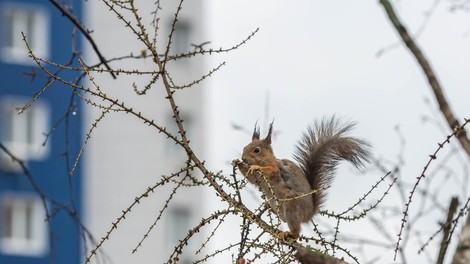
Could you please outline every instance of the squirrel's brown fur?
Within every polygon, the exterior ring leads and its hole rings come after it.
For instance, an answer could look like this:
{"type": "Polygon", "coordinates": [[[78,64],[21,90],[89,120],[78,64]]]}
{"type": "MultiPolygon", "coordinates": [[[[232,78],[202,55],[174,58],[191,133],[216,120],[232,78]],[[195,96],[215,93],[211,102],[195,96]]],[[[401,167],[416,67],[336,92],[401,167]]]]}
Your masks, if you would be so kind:
{"type": "Polygon", "coordinates": [[[319,210],[325,198],[325,190],[328,186],[333,176],[337,163],[342,160],[347,160],[357,167],[362,166],[369,158],[369,144],[361,140],[346,135],[354,125],[353,123],[341,124],[338,119],[334,117],[316,122],[313,127],[309,127],[302,137],[298,144],[294,158],[298,164],[286,159],[277,159],[272,151],[271,142],[273,124],[270,125],[268,135],[263,139],[259,139],[260,134],[259,128],[255,127],[251,142],[243,150],[242,161],[234,161],[248,181],[259,186],[266,196],[271,208],[280,218],[288,224],[290,231],[290,236],[297,238],[300,233],[300,225],[310,220],[319,210]]]}

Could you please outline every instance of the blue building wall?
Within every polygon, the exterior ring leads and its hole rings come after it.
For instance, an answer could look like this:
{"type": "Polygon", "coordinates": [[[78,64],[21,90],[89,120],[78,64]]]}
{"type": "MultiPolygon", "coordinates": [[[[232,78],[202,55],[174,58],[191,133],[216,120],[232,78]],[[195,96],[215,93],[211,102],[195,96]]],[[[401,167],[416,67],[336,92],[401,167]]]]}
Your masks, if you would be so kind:
{"type": "MultiPolygon", "coordinates": [[[[81,182],[80,165],[71,178],[73,189],[69,187],[68,169],[72,167],[79,149],[81,140],[81,110],[78,98],[71,98],[72,92],[70,88],[55,81],[32,107],[40,106],[45,114],[41,119],[46,120],[46,130],[43,126],[33,131],[35,135],[25,134],[25,139],[38,138],[47,139],[42,133],[46,133],[57,123],[58,125],[48,139],[45,153],[40,153],[44,150],[32,148],[29,154],[23,155],[27,166],[38,186],[47,196],[73,210],[72,201],[79,214],[81,203],[81,182]],[[69,118],[67,135],[63,118],[72,99],[75,108],[69,118]],[[65,154],[67,147],[69,152],[69,166],[68,168],[65,154]]],[[[46,38],[48,60],[65,64],[71,58],[73,25],[48,1],[40,0],[0,0],[0,36],[0,44],[4,48],[0,56],[0,111],[7,109],[10,101],[29,99],[47,83],[48,79],[35,64],[21,59],[15,60],[5,55],[5,49],[11,46],[8,20],[12,22],[11,14],[24,8],[28,13],[37,10],[46,15],[46,20],[26,20],[25,25],[34,28],[45,21],[47,32],[32,32],[32,38],[38,40],[46,38]],[[37,75],[33,78],[24,72],[31,73],[33,68],[37,75]]],[[[10,237],[12,232],[22,234],[23,230],[9,231],[10,221],[21,216],[20,210],[10,208],[10,204],[19,205],[11,201],[32,198],[36,201],[41,201],[27,177],[16,166],[11,168],[3,155],[3,164],[0,163],[0,264],[12,263],[19,264],[50,263],[51,259],[56,263],[79,264],[81,259],[81,237],[77,223],[68,213],[52,202],[48,200],[49,214],[53,215],[51,219],[52,229],[45,234],[46,249],[38,253],[30,254],[24,250],[10,250],[7,243],[2,243],[2,239],[10,237]],[[52,245],[48,242],[52,238],[52,245]]],[[[7,114],[0,115],[0,142],[5,143],[2,139],[10,138],[12,121],[7,118],[7,114]]],[[[73,80],[78,74],[62,70],[59,75],[68,80],[73,80]]],[[[74,1],[74,13],[80,18],[81,1],[74,1]]],[[[80,50],[80,40],[75,39],[75,49],[80,50]]],[[[23,232],[30,238],[35,231],[27,230],[23,232]]],[[[33,214],[27,206],[26,215],[33,214]]],[[[26,226],[32,225],[27,220],[26,226]]]]}

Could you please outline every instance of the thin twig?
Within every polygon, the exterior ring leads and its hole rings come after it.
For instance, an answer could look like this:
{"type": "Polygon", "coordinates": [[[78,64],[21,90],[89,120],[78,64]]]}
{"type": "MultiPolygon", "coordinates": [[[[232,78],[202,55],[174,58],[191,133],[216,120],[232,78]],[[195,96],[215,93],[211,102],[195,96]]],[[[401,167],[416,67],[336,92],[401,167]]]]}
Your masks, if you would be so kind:
{"type": "MultiPolygon", "coordinates": [[[[381,0],[380,2],[383,6],[390,20],[406,45],[421,67],[432,89],[440,108],[440,110],[444,116],[451,130],[453,130],[457,127],[459,127],[459,123],[451,109],[443,92],[442,86],[441,86],[433,69],[421,50],[408,32],[405,26],[401,22],[397,16],[391,4],[388,0],[381,0]]],[[[465,130],[461,130],[456,136],[465,152],[466,152],[470,158],[470,141],[467,137],[465,130]]]]}
{"type": "Polygon", "coordinates": [[[77,27],[79,31],[83,34],[88,41],[99,58],[100,62],[105,65],[105,66],[110,72],[111,76],[116,80],[116,76],[109,65],[108,64],[106,60],[99,50],[98,47],[87,29],[85,29],[83,25],[78,21],[78,19],[69,12],[61,5],[55,0],[49,0],[62,14],[64,16],[77,27]]]}

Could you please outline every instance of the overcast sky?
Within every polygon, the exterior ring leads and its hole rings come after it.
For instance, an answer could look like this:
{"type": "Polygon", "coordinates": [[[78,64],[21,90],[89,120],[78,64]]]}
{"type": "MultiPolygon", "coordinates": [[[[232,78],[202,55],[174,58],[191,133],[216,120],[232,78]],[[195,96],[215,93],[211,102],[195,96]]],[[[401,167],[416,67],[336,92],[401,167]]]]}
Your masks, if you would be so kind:
{"type": "MultiPolygon", "coordinates": [[[[262,125],[275,118],[275,130],[280,132],[272,144],[278,158],[291,158],[295,143],[308,124],[319,118],[336,114],[358,122],[354,135],[366,139],[373,144],[374,157],[388,159],[395,163],[400,149],[400,141],[394,128],[398,125],[406,140],[402,176],[413,181],[420,173],[428,158],[449,131],[444,133],[431,123],[422,121],[423,115],[435,118],[444,125],[441,115],[436,115],[437,105],[426,79],[411,54],[399,43],[399,38],[378,1],[351,1],[347,0],[313,1],[285,1],[275,0],[254,1],[240,0],[220,1],[208,0],[208,12],[211,47],[230,47],[239,42],[259,27],[259,31],[254,38],[237,50],[225,55],[211,57],[210,65],[215,66],[223,60],[228,63],[207,82],[211,99],[210,109],[213,127],[210,137],[213,166],[225,165],[224,169],[229,170],[228,160],[239,157],[243,146],[250,141],[250,135],[233,130],[230,125],[232,121],[251,130],[256,120],[260,119],[262,125]],[[269,120],[265,120],[266,97],[269,93],[269,120]],[[425,99],[430,99],[431,107],[425,103],[425,99]],[[376,55],[383,49],[387,50],[380,56],[376,55]]],[[[437,73],[449,102],[459,119],[470,118],[470,75],[468,71],[470,64],[470,37],[465,36],[470,30],[470,13],[460,12],[449,13],[450,1],[394,1],[396,11],[410,32],[417,32],[430,10],[434,10],[424,30],[417,40],[437,73]]],[[[349,176],[350,170],[340,170],[330,191],[327,209],[341,210],[352,204],[382,175],[378,172],[368,177],[349,176]]],[[[417,248],[408,251],[412,263],[423,263],[425,256],[416,254],[417,248]]],[[[440,198],[446,206],[450,195],[459,193],[454,185],[440,198]]],[[[392,262],[392,253],[390,249],[378,263],[392,262]]],[[[429,218],[429,230],[436,230],[438,218],[429,218]]]]}

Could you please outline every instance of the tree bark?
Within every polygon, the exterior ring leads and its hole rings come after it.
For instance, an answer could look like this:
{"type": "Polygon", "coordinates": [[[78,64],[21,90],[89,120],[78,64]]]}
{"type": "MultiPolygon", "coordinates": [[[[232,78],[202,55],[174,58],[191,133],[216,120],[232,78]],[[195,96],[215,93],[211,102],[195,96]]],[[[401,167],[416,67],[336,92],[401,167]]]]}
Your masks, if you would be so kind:
{"type": "Polygon", "coordinates": [[[440,247],[438,258],[436,263],[438,264],[442,264],[448,247],[449,236],[451,229],[451,225],[453,218],[454,215],[457,210],[458,202],[458,198],[456,197],[452,197],[448,212],[447,218],[445,223],[443,223],[443,235],[440,247]]]}

